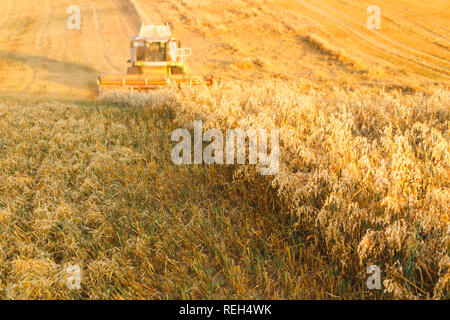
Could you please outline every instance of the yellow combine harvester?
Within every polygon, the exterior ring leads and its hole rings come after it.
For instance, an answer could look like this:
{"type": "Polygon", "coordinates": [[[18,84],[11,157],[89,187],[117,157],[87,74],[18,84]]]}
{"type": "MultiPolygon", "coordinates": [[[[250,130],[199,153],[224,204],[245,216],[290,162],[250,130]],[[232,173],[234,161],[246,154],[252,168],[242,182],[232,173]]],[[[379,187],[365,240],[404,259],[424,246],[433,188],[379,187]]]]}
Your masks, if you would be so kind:
{"type": "Polygon", "coordinates": [[[109,90],[123,89],[130,90],[144,90],[155,89],[169,85],[204,85],[211,86],[214,81],[212,76],[205,77],[189,75],[188,68],[186,64],[186,58],[191,55],[191,49],[185,48],[181,48],[180,42],[172,38],[171,31],[168,24],[160,26],[142,24],[140,31],[138,35],[133,35],[130,45],[131,49],[131,58],[128,62],[132,65],[128,69],[126,74],[118,74],[102,75],[98,77],[98,87],[101,94],[109,90]]]}

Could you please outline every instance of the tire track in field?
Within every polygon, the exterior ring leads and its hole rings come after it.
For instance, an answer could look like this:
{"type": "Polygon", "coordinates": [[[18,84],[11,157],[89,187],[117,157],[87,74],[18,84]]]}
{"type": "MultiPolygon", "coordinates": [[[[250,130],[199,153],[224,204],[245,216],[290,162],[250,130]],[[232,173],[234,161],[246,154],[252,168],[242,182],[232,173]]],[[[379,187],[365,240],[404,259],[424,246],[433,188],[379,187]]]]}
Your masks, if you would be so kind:
{"type": "MultiPolygon", "coordinates": [[[[425,56],[431,59],[438,60],[447,64],[450,64],[450,61],[446,59],[427,53],[404,44],[397,41],[382,33],[377,33],[377,35],[385,40],[390,43],[411,52],[413,52],[417,55],[421,56],[425,56]]],[[[325,7],[327,11],[332,11],[336,14],[346,18],[349,20],[354,20],[354,18],[347,15],[342,12],[335,9],[324,3],[321,3],[320,6],[325,7]]],[[[365,28],[366,26],[361,23],[355,23],[360,27],[365,28]]],[[[414,29],[409,28],[403,28],[410,32],[414,29]]],[[[443,67],[445,70],[450,71],[450,68],[446,67],[443,67]]],[[[442,67],[442,66],[432,63],[437,67],[442,67]]]]}
{"type": "MultiPolygon", "coordinates": [[[[338,25],[341,29],[345,29],[349,32],[357,35],[364,40],[374,45],[380,51],[384,53],[387,51],[389,51],[398,57],[408,61],[415,65],[418,65],[428,70],[430,69],[442,75],[444,71],[440,70],[436,70],[434,66],[431,66],[425,62],[425,64],[417,61],[405,55],[397,49],[388,46],[376,40],[369,37],[365,34],[347,24],[342,21],[331,16],[322,10],[308,3],[304,3],[303,1],[297,1],[297,4],[291,3],[293,2],[285,3],[288,1],[277,1],[280,5],[292,10],[293,9],[297,11],[302,11],[298,6],[303,6],[307,8],[311,11],[318,15],[328,19],[338,25]]],[[[308,15],[309,20],[311,20],[319,25],[323,26],[320,20],[318,20],[308,15]]],[[[445,74],[444,76],[448,78],[445,74]]]]}
{"type": "MultiPolygon", "coordinates": [[[[416,53],[416,55],[421,56],[422,62],[418,62],[415,60],[411,60],[411,58],[418,58],[411,54],[404,53],[397,49],[392,46],[388,46],[374,39],[377,43],[391,49],[391,51],[394,51],[404,58],[417,64],[422,64],[423,66],[427,66],[431,69],[435,71],[439,70],[446,75],[450,75],[450,68],[441,66],[440,64],[436,64],[435,62],[431,62],[423,59],[423,56],[426,56],[431,59],[436,59],[447,64],[450,64],[449,60],[439,57],[427,53],[416,49],[401,43],[393,39],[382,33],[376,33],[376,35],[380,37],[386,41],[403,49],[409,51],[416,53]]],[[[333,11],[337,14],[352,20],[353,18],[348,16],[337,10],[336,10],[325,4],[322,4],[322,7],[326,6],[329,11],[333,11]]],[[[352,28],[348,23],[342,22],[355,31],[359,30],[352,28]]],[[[360,27],[365,28],[365,25],[360,23],[361,24],[356,24],[360,27]]],[[[331,15],[326,18],[332,19],[331,15]]]]}
{"type": "MultiPolygon", "coordinates": [[[[139,16],[134,7],[129,1],[125,0],[111,0],[111,6],[115,9],[111,9],[111,10],[116,18],[121,21],[121,30],[125,39],[127,44],[130,40],[132,35],[137,34],[140,28],[140,20],[139,16]]],[[[119,72],[122,72],[122,69],[118,69],[119,72]]],[[[122,50],[128,47],[124,47],[120,49],[122,50]]]]}
{"type": "MultiPolygon", "coordinates": [[[[372,41],[376,46],[381,46],[397,54],[397,56],[401,57],[410,61],[416,64],[421,64],[422,66],[426,66],[431,69],[449,75],[450,68],[444,68],[443,70],[441,66],[426,60],[419,62],[415,60],[411,60],[411,58],[417,58],[410,54],[405,53],[391,46],[389,46],[377,40],[372,38],[360,31],[352,27],[352,26],[340,19],[338,19],[326,13],[329,11],[333,11],[337,14],[348,19],[352,19],[353,18],[346,15],[341,12],[336,10],[325,4],[322,4],[322,7],[327,7],[327,11],[322,10],[320,8],[310,4],[308,5],[305,4],[305,6],[310,7],[314,11],[312,8],[315,7],[317,13],[321,14],[328,19],[333,21],[344,26],[348,29],[352,31],[362,37],[367,41],[372,41]]],[[[414,51],[417,53],[425,55],[431,58],[437,58],[434,56],[429,54],[413,48],[407,46],[396,41],[381,33],[377,33],[376,35],[393,44],[401,47],[406,50],[414,51]]],[[[359,27],[365,28],[365,24],[358,24],[359,27]]],[[[441,58],[438,58],[448,63],[449,61],[441,58]]]]}
{"type": "MultiPolygon", "coordinates": [[[[402,11],[406,12],[410,15],[413,16],[417,15],[417,13],[410,10],[408,8],[395,6],[395,2],[390,2],[388,3],[384,2],[383,5],[389,6],[389,7],[397,9],[398,11],[402,11]]],[[[439,36],[437,37],[442,37],[442,36],[434,31],[429,29],[421,24],[417,23],[417,25],[430,32],[433,34],[439,36]]],[[[442,30],[446,31],[448,35],[450,33],[449,29],[447,29],[445,25],[439,25],[439,28],[442,30]]],[[[448,39],[444,37],[445,41],[448,41],[448,39]]]]}
{"type": "MultiPolygon", "coordinates": [[[[26,34],[26,21],[25,17],[27,12],[24,10],[20,10],[20,17],[16,17],[15,15],[10,15],[11,26],[9,26],[9,31],[0,41],[3,45],[2,46],[3,48],[8,47],[9,51],[15,51],[18,46],[18,39],[21,35],[26,34]]],[[[8,20],[7,18],[3,23],[5,24],[8,20]]]]}
{"type": "Polygon", "coordinates": [[[129,7],[130,7],[134,8],[132,9],[137,15],[140,22],[152,23],[152,21],[147,13],[140,5],[136,0],[121,0],[128,3],[129,7]]]}
{"type": "Polygon", "coordinates": [[[111,67],[116,71],[120,73],[121,69],[117,67],[119,66],[114,65],[110,58],[105,49],[105,43],[103,38],[101,34],[101,24],[99,18],[98,12],[95,6],[92,1],[89,1],[90,6],[92,10],[93,16],[93,20],[95,28],[95,31],[99,40],[98,42],[100,45],[100,49],[102,58],[106,64],[110,67],[111,67]]]}
{"type": "MultiPolygon", "coordinates": [[[[410,11],[409,6],[404,5],[400,7],[395,5],[395,2],[391,1],[383,1],[377,5],[381,8],[382,12],[382,16],[384,17],[383,8],[387,7],[395,11],[395,18],[401,17],[403,21],[407,21],[409,22],[410,18],[409,17],[417,18],[417,12],[410,11]],[[407,14],[410,16],[407,18],[400,14],[407,14]]],[[[443,42],[448,43],[449,39],[436,32],[436,31],[431,29],[427,26],[425,26],[421,23],[419,23],[417,19],[414,19],[413,26],[417,27],[425,31],[431,36],[436,38],[443,42]]],[[[350,6],[354,6],[359,5],[354,1],[343,1],[346,5],[350,6]]],[[[448,32],[444,25],[440,24],[439,27],[440,30],[448,32]]],[[[365,6],[361,6],[362,4],[359,6],[361,10],[365,11],[367,7],[367,3],[365,6]]],[[[408,31],[412,31],[413,28],[407,28],[412,25],[409,23],[406,23],[409,26],[405,29],[408,31]]],[[[423,33],[422,36],[427,37],[423,33]]],[[[433,26],[436,27],[436,24],[433,26]]]]}
{"type": "MultiPolygon", "coordinates": [[[[8,30],[13,30],[13,32],[9,32],[3,41],[6,53],[12,59],[21,63],[28,67],[29,72],[24,72],[19,76],[23,76],[22,80],[17,87],[18,91],[22,93],[26,91],[35,78],[35,71],[33,66],[29,62],[29,58],[23,57],[27,50],[23,47],[31,41],[24,40],[25,37],[33,37],[32,31],[37,27],[36,18],[35,20],[37,9],[35,5],[29,10],[33,12],[32,19],[27,19],[29,12],[28,10],[18,10],[21,12],[20,17],[13,20],[12,25],[8,30]]],[[[17,77],[18,75],[13,75],[13,77],[17,77]]]]}
{"type": "Polygon", "coordinates": [[[131,40],[132,35],[134,35],[138,33],[140,23],[140,19],[138,14],[135,10],[134,6],[130,2],[126,0],[125,1],[121,0],[112,0],[116,8],[115,12],[117,12],[120,19],[128,31],[125,30],[125,28],[121,28],[127,40],[131,40]],[[135,26],[130,26],[132,22],[135,26]]]}
{"type": "Polygon", "coordinates": [[[119,2],[115,0],[112,0],[114,4],[117,9],[118,15],[124,26],[125,26],[128,31],[125,31],[125,28],[121,28],[121,29],[123,32],[124,36],[125,36],[131,39],[132,34],[136,34],[135,33],[131,26],[129,21],[125,17],[122,11],[121,4],[117,3],[119,2]]]}
{"type": "MultiPolygon", "coordinates": [[[[43,37],[47,30],[49,25],[50,19],[52,15],[50,3],[50,0],[46,0],[46,5],[45,22],[41,28],[39,29],[39,33],[36,39],[36,43],[32,52],[31,56],[36,56],[36,55],[41,48],[42,47],[42,43],[43,37]]],[[[32,74],[29,80],[25,85],[23,91],[22,89],[21,93],[26,93],[30,91],[31,86],[35,83],[36,79],[36,67],[32,65],[30,65],[30,66],[32,70],[32,74]]]]}
{"type": "MultiPolygon", "coordinates": [[[[416,21],[409,23],[409,20],[404,17],[402,23],[398,22],[391,18],[389,20],[403,28],[407,31],[411,32],[431,41],[437,45],[449,50],[449,39],[437,33],[433,30],[429,28],[424,26],[416,21]],[[424,34],[414,31],[414,27],[424,30],[424,34]],[[433,40],[430,39],[432,36],[433,40]]],[[[395,11],[397,15],[399,11],[408,12],[412,16],[416,15],[408,10],[399,8],[389,3],[383,3],[383,7],[388,7],[395,11]]]]}
{"type": "Polygon", "coordinates": [[[6,14],[5,14],[0,22],[0,30],[9,18],[11,12],[11,8],[12,6],[13,0],[9,0],[7,9],[6,14]]]}
{"type": "MultiPolygon", "coordinates": [[[[416,36],[421,38],[425,41],[430,42],[444,49],[448,50],[450,49],[447,45],[445,40],[442,42],[441,38],[435,37],[433,38],[434,33],[430,30],[414,24],[397,21],[398,19],[391,18],[387,16],[383,17],[392,24],[392,28],[397,30],[399,32],[408,32],[416,36]],[[420,30],[414,30],[414,26],[422,29],[427,31],[420,34],[420,30]]],[[[441,57],[430,53],[428,53],[439,59],[443,59],[441,57]]]]}
{"type": "Polygon", "coordinates": [[[137,10],[136,6],[129,0],[113,0],[117,8],[117,10],[121,18],[125,23],[130,33],[127,37],[131,37],[131,34],[136,34],[139,30],[143,19],[140,14],[137,10]]]}
{"type": "Polygon", "coordinates": [[[64,29],[64,34],[63,36],[66,41],[62,41],[63,43],[62,57],[62,61],[67,62],[68,43],[68,34],[69,36],[67,25],[64,29]]]}
{"type": "MultiPolygon", "coordinates": [[[[31,71],[31,68],[27,68],[20,57],[18,51],[20,47],[19,39],[26,34],[26,26],[24,22],[26,21],[27,11],[18,9],[16,13],[15,9],[17,9],[17,5],[13,9],[12,3],[14,1],[10,1],[8,5],[8,13],[2,21],[2,28],[0,28],[0,57],[7,59],[7,62],[16,63],[23,66],[24,69],[18,74],[14,74],[10,73],[6,70],[7,81],[6,85],[12,92],[22,88],[23,79],[27,77],[31,71]]],[[[1,76],[5,76],[4,70],[0,70],[2,74],[1,76]]]]}
{"type": "MultiPolygon", "coordinates": [[[[295,9],[300,10],[299,5],[307,8],[318,15],[329,20],[333,22],[342,29],[346,29],[348,33],[349,32],[358,36],[362,39],[366,41],[376,47],[384,53],[387,51],[396,56],[410,62],[415,65],[423,68],[427,70],[432,70],[437,73],[446,78],[450,78],[450,72],[449,72],[426,61],[417,61],[412,57],[397,49],[387,45],[377,40],[370,37],[364,33],[358,30],[344,22],[339,19],[332,16],[325,11],[318,7],[310,3],[303,1],[295,1],[292,3],[287,4],[286,1],[280,1],[276,1],[283,6],[287,7],[291,9],[295,9]]],[[[321,24],[318,20],[314,19],[316,23],[321,24]]]]}

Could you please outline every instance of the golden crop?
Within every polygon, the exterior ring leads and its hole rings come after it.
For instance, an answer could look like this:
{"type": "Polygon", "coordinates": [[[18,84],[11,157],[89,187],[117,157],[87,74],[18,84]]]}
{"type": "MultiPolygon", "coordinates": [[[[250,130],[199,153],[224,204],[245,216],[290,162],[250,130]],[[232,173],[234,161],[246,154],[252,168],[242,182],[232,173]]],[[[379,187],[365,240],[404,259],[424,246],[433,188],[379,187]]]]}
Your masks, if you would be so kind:
{"type": "Polygon", "coordinates": [[[381,30],[367,30],[367,9],[373,1],[301,0],[166,0],[162,1],[130,0],[99,1],[77,0],[82,20],[81,30],[67,30],[69,0],[50,1],[1,0],[0,13],[0,299],[388,299],[392,298],[449,299],[449,246],[450,166],[449,162],[450,72],[448,26],[450,1],[376,1],[381,11],[381,30]],[[188,64],[194,75],[212,75],[228,83],[212,88],[169,88],[144,94],[133,92],[110,92],[97,101],[96,78],[101,73],[124,73],[128,66],[130,37],[138,31],[142,22],[163,23],[169,20],[175,37],[193,52],[188,64]],[[171,160],[171,131],[180,127],[191,129],[194,120],[202,120],[205,128],[280,129],[281,161],[278,175],[264,178],[254,165],[174,165],[171,160]],[[383,291],[367,289],[367,266],[378,265],[382,270],[383,291]],[[67,268],[75,264],[81,268],[81,290],[69,290],[67,268]]]}
{"type": "Polygon", "coordinates": [[[213,89],[202,88],[150,93],[143,95],[135,93],[112,93],[104,97],[103,101],[160,109],[169,109],[175,112],[175,124],[189,128],[195,119],[203,119],[205,127],[226,129],[230,127],[280,129],[281,158],[280,171],[275,177],[261,181],[251,167],[234,166],[234,181],[245,181],[250,190],[239,191],[245,196],[257,199],[257,207],[263,212],[265,208],[275,206],[278,215],[289,215],[297,219],[292,228],[316,239],[316,249],[325,254],[330,261],[340,264],[342,274],[361,276],[369,265],[376,264],[382,268],[385,293],[394,298],[448,298],[449,274],[450,150],[449,145],[450,93],[442,88],[431,94],[418,93],[404,94],[399,91],[346,91],[336,88],[325,92],[279,82],[268,81],[253,84],[227,85],[213,89]]]}

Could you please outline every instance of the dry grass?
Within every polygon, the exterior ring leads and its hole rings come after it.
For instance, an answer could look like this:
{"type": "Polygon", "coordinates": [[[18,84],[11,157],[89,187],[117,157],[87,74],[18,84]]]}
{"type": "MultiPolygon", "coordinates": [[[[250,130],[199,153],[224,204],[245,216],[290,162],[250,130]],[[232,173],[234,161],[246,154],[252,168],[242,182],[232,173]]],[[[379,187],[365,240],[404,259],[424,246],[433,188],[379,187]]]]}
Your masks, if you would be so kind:
{"type": "Polygon", "coordinates": [[[377,1],[382,11],[382,30],[374,32],[365,29],[366,9],[371,1],[312,0],[308,1],[270,0],[241,1],[167,0],[163,1],[125,0],[95,1],[79,0],[83,24],[81,32],[65,29],[66,11],[72,0],[6,1],[0,2],[0,96],[0,233],[0,298],[120,299],[125,298],[345,298],[449,298],[449,91],[449,42],[447,37],[448,1],[377,1]],[[209,90],[204,88],[153,92],[146,95],[113,93],[94,103],[96,75],[125,71],[130,36],[137,31],[141,20],[163,22],[169,20],[183,45],[194,49],[190,63],[195,73],[216,75],[233,83],[209,90]],[[170,131],[179,126],[190,126],[197,118],[214,128],[248,127],[281,128],[282,160],[280,173],[271,179],[261,178],[253,167],[175,166],[170,160],[170,131]],[[385,292],[367,291],[365,270],[368,264],[377,264],[382,268],[385,292]],[[82,266],[82,291],[67,291],[65,268],[73,263],[82,266]]]}
{"type": "Polygon", "coordinates": [[[1,271],[1,298],[112,298],[270,298],[448,298],[449,260],[449,93],[444,88],[431,95],[422,93],[406,94],[399,91],[346,91],[336,88],[326,91],[314,91],[309,84],[289,84],[278,80],[210,88],[167,89],[146,94],[111,92],[95,103],[4,100],[1,104],[0,139],[1,143],[0,172],[4,184],[0,191],[1,271]],[[204,119],[205,127],[224,128],[238,127],[280,128],[282,153],[281,171],[272,179],[261,178],[253,166],[174,166],[170,159],[170,132],[178,126],[191,126],[196,119],[204,119]],[[366,266],[377,263],[383,270],[384,292],[370,292],[365,288],[366,266]],[[65,267],[77,263],[83,270],[81,291],[69,291],[65,285],[65,267]]]}
{"type": "Polygon", "coordinates": [[[5,100],[0,101],[0,176],[3,182],[0,191],[0,298],[5,299],[231,299],[302,299],[339,297],[354,298],[364,295],[378,297],[363,290],[362,279],[348,278],[338,273],[339,267],[328,263],[315,249],[312,241],[292,228],[293,220],[273,206],[262,208],[257,206],[261,199],[255,194],[247,199],[241,192],[252,193],[245,181],[232,180],[232,168],[201,166],[174,166],[170,159],[171,146],[170,133],[174,128],[171,96],[156,92],[151,106],[114,106],[99,103],[5,100]],[[69,291],[66,286],[66,267],[76,264],[82,268],[81,291],[69,291]]]}
{"type": "Polygon", "coordinates": [[[110,93],[104,100],[125,104],[169,107],[176,112],[175,123],[190,127],[194,119],[204,119],[205,127],[222,128],[240,127],[281,128],[282,158],[281,170],[272,180],[262,181],[251,167],[236,167],[233,176],[234,181],[245,181],[245,189],[238,191],[243,199],[252,199],[258,212],[274,207],[279,215],[287,214],[296,219],[292,229],[315,240],[316,249],[326,255],[329,260],[339,264],[342,273],[358,278],[363,275],[368,265],[376,264],[382,267],[386,297],[401,298],[448,298],[449,270],[450,154],[448,131],[450,96],[447,90],[439,90],[431,95],[420,93],[409,95],[397,91],[376,93],[359,91],[348,92],[336,88],[328,92],[319,92],[281,82],[264,82],[250,85],[228,86],[212,89],[186,89],[179,92],[158,92],[143,96],[135,93],[110,93]],[[161,104],[158,99],[170,99],[161,104]]]}

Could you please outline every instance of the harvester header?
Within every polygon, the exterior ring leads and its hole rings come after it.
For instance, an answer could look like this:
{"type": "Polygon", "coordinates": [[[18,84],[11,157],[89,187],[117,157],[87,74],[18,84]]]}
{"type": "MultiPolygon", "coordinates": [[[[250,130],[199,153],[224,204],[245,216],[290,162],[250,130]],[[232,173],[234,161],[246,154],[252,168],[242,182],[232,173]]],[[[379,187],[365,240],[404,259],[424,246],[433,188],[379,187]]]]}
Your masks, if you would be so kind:
{"type": "Polygon", "coordinates": [[[180,42],[173,38],[170,27],[167,23],[164,25],[152,25],[142,24],[139,34],[132,36],[130,44],[130,60],[128,60],[129,66],[126,74],[118,74],[102,75],[98,77],[98,85],[100,94],[106,91],[115,89],[138,90],[146,90],[155,89],[169,85],[204,85],[211,86],[213,83],[213,77],[205,77],[190,75],[187,66],[186,61],[192,52],[190,48],[182,48],[180,42]]]}

